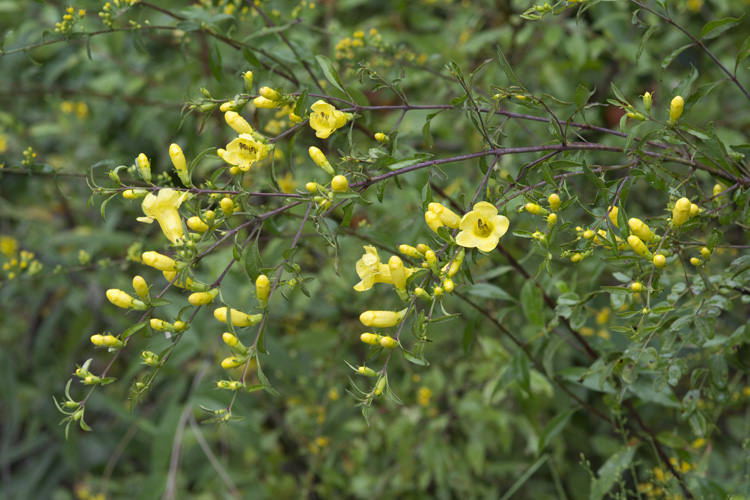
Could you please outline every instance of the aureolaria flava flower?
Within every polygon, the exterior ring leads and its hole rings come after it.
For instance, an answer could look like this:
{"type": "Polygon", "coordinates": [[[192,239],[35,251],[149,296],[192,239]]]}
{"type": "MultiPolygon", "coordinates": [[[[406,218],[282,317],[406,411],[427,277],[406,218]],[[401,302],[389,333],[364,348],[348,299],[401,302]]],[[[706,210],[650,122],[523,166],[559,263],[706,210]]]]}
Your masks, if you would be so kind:
{"type": "Polygon", "coordinates": [[[242,133],[239,137],[228,144],[221,158],[228,163],[236,166],[243,171],[248,171],[253,164],[266,158],[269,152],[269,147],[265,144],[255,139],[252,135],[242,133]]]}
{"type": "Polygon", "coordinates": [[[387,264],[381,263],[379,256],[375,247],[371,246],[364,246],[365,253],[362,257],[356,264],[356,271],[362,281],[353,287],[357,291],[363,291],[371,289],[375,283],[384,283],[393,284],[393,280],[390,273],[390,269],[387,264]]]}
{"type": "Polygon", "coordinates": [[[498,215],[496,207],[490,203],[482,201],[476,204],[473,210],[464,215],[460,222],[459,228],[462,231],[457,235],[456,241],[459,245],[468,248],[473,248],[475,247],[484,252],[489,252],[496,248],[501,237],[507,232],[509,225],[509,221],[506,216],[498,215]]]}
{"type": "Polygon", "coordinates": [[[189,192],[180,192],[169,188],[159,190],[157,195],[150,193],[145,197],[142,203],[142,209],[146,217],[140,217],[136,219],[141,222],[151,223],[155,220],[158,222],[165,236],[173,243],[175,243],[184,236],[181,218],[179,214],[178,209],[182,203],[190,196],[189,192]]]}
{"type": "Polygon", "coordinates": [[[336,130],[344,126],[349,119],[349,115],[336,109],[333,105],[329,104],[320,99],[311,106],[313,112],[310,116],[309,124],[316,132],[316,136],[322,139],[326,139],[336,130]]]}

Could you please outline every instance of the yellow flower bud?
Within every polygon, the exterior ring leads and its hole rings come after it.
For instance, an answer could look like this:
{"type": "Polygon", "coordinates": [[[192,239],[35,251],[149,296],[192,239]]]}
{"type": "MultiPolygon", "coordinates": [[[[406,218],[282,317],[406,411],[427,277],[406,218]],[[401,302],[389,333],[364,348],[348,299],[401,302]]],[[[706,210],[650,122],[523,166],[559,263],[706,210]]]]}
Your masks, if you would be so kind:
{"type": "Polygon", "coordinates": [[[438,215],[433,212],[429,210],[425,212],[425,221],[432,230],[437,233],[439,228],[444,225],[440,219],[438,215]]]}
{"type": "Polygon", "coordinates": [[[289,120],[291,124],[297,124],[302,122],[303,118],[298,115],[294,113],[290,113],[288,116],[289,120]]]}
{"type": "Polygon", "coordinates": [[[360,336],[360,340],[364,343],[375,346],[376,345],[380,345],[380,340],[381,336],[371,333],[362,333],[360,336]]]}
{"type": "Polygon", "coordinates": [[[160,331],[174,331],[175,329],[173,324],[157,318],[152,318],[150,321],[150,325],[153,330],[160,331]]]}
{"type": "Polygon", "coordinates": [[[714,185],[713,190],[713,196],[716,197],[720,195],[726,188],[720,183],[718,183],[714,185]]]}
{"type": "Polygon", "coordinates": [[[558,218],[557,214],[556,213],[552,213],[547,216],[547,224],[549,229],[551,229],[556,225],[558,218]]]}
{"type": "Polygon", "coordinates": [[[635,218],[629,218],[628,223],[631,234],[638,236],[641,240],[646,241],[651,241],[654,237],[654,233],[650,230],[649,226],[644,223],[639,219],[635,218]]]}
{"type": "Polygon", "coordinates": [[[279,101],[281,97],[280,93],[275,90],[269,87],[265,86],[259,89],[259,94],[263,97],[269,100],[274,101],[279,101]]]}
{"type": "MultiPolygon", "coordinates": [[[[231,309],[231,313],[230,313],[232,325],[238,327],[252,326],[260,322],[263,316],[262,314],[249,315],[235,309],[231,309]]],[[[227,313],[228,307],[222,307],[216,309],[214,312],[214,317],[219,321],[223,323],[228,323],[227,313]]]]}
{"type": "Polygon", "coordinates": [[[174,271],[163,271],[163,274],[166,280],[171,283],[173,280],[175,286],[193,291],[206,291],[209,287],[203,283],[195,282],[192,278],[188,277],[183,281],[174,281],[175,279],[178,275],[178,273],[174,271]]]}
{"type": "Polygon", "coordinates": [[[422,254],[414,247],[406,244],[400,244],[399,247],[399,251],[403,254],[409,257],[416,258],[421,258],[422,254]]]}
{"type": "Polygon", "coordinates": [[[450,277],[453,277],[457,273],[461,266],[465,256],[465,250],[466,249],[462,248],[454,258],[449,267],[446,274],[450,277]]]}
{"type": "Polygon", "coordinates": [[[398,341],[395,339],[389,336],[384,336],[380,338],[380,345],[384,348],[389,349],[393,349],[398,346],[398,341]]]}
{"type": "Polygon", "coordinates": [[[388,311],[365,311],[360,316],[360,321],[366,326],[370,327],[385,328],[395,326],[403,319],[407,309],[398,312],[388,311]]]}
{"type": "Polygon", "coordinates": [[[241,116],[237,112],[233,111],[227,111],[224,115],[226,123],[234,130],[239,134],[247,134],[252,135],[254,131],[253,127],[241,116]]]}
{"type": "Polygon", "coordinates": [[[142,198],[148,194],[148,190],[142,189],[129,189],[122,192],[122,196],[126,199],[132,200],[142,198]]]}
{"type": "Polygon", "coordinates": [[[362,366],[361,366],[357,368],[358,373],[359,373],[365,376],[371,377],[375,377],[377,376],[377,372],[376,372],[372,369],[368,367],[362,366]]]}
{"type": "Polygon", "coordinates": [[[430,250],[430,248],[428,245],[421,243],[419,244],[418,244],[416,248],[418,252],[425,256],[426,252],[430,250]]]}
{"type": "Polygon", "coordinates": [[[592,239],[595,235],[594,231],[589,229],[585,231],[584,231],[582,237],[588,240],[592,239]]]}
{"type": "Polygon", "coordinates": [[[253,76],[253,72],[251,71],[246,71],[243,76],[245,88],[248,93],[252,93],[253,76]]]}
{"type": "Polygon", "coordinates": [[[525,206],[525,210],[530,213],[536,215],[546,215],[549,213],[548,211],[537,204],[533,203],[527,203],[525,206]]]}
{"type": "Polygon", "coordinates": [[[557,193],[553,193],[549,195],[548,200],[551,210],[556,212],[559,209],[561,205],[561,200],[558,194],[557,193]]]}
{"type": "Polygon", "coordinates": [[[229,357],[224,359],[221,363],[221,367],[225,369],[230,369],[238,367],[244,364],[247,360],[242,358],[232,356],[234,357],[229,357]]]}
{"type": "Polygon", "coordinates": [[[420,287],[416,287],[414,290],[414,295],[427,302],[429,302],[431,299],[430,295],[423,289],[420,287]]]}
{"type": "Polygon", "coordinates": [[[393,282],[395,287],[399,290],[405,290],[406,286],[406,280],[407,278],[405,269],[402,261],[399,257],[394,255],[395,256],[390,257],[388,265],[393,282]]]}
{"type": "Polygon", "coordinates": [[[202,306],[210,304],[218,294],[218,289],[214,289],[208,292],[196,292],[192,294],[188,297],[188,301],[191,305],[196,306],[202,306]]]}
{"type": "Polygon", "coordinates": [[[691,203],[689,214],[690,217],[694,217],[698,215],[702,210],[703,209],[700,209],[698,205],[691,203]]]}
{"type": "Polygon", "coordinates": [[[179,332],[185,330],[188,326],[188,324],[182,321],[179,321],[179,320],[174,322],[174,330],[179,332]]]}
{"type": "Polygon", "coordinates": [[[433,290],[433,293],[434,297],[438,298],[442,296],[444,294],[444,290],[443,288],[439,286],[435,286],[433,290]]]}
{"type": "Polygon", "coordinates": [[[693,266],[697,267],[701,265],[702,263],[701,259],[700,259],[696,257],[692,257],[690,260],[690,262],[693,266]]]}
{"type": "Polygon", "coordinates": [[[684,100],[681,96],[677,96],[672,99],[670,106],[670,110],[669,114],[670,116],[669,123],[674,125],[681,116],[683,112],[684,106],[684,100]]]}
{"type": "Polygon", "coordinates": [[[141,275],[136,275],[132,281],[133,287],[137,294],[141,299],[145,299],[149,297],[149,289],[147,284],[145,280],[141,275]]]}
{"type": "Polygon", "coordinates": [[[641,113],[637,112],[628,112],[627,114],[628,118],[640,121],[644,121],[645,120],[645,116],[641,113]]]}
{"type": "Polygon", "coordinates": [[[151,168],[150,161],[144,153],[140,153],[136,160],[136,164],[138,168],[138,172],[141,177],[145,182],[150,183],[151,181],[151,168]]]}
{"type": "Polygon", "coordinates": [[[238,109],[233,101],[229,101],[222,103],[220,106],[220,111],[223,112],[231,111],[235,111],[238,109]]]}
{"type": "Polygon", "coordinates": [[[619,227],[617,218],[618,216],[619,208],[615,206],[616,207],[608,207],[609,214],[608,215],[609,219],[611,222],[615,227],[619,227]]]}
{"type": "Polygon", "coordinates": [[[308,151],[310,156],[312,160],[328,174],[334,177],[335,173],[333,168],[330,164],[323,152],[318,148],[314,146],[311,146],[308,151]]]}
{"type": "Polygon", "coordinates": [[[437,258],[435,253],[431,250],[427,250],[425,253],[425,258],[428,264],[433,266],[437,264],[437,258]]]}
{"type": "Polygon", "coordinates": [[[332,180],[331,184],[333,191],[338,192],[345,192],[349,189],[348,185],[348,181],[346,177],[342,175],[336,175],[332,180]]]}
{"type": "Polygon", "coordinates": [[[445,226],[455,229],[459,227],[461,219],[461,217],[456,214],[448,208],[438,203],[430,203],[427,209],[437,215],[440,220],[445,226]]]}
{"type": "Polygon", "coordinates": [[[647,92],[642,96],[643,100],[643,104],[644,108],[647,112],[649,112],[652,106],[652,100],[653,100],[651,92],[647,92]]]}
{"type": "Polygon", "coordinates": [[[583,258],[583,255],[580,253],[574,253],[570,258],[571,262],[576,263],[580,262],[583,258]]]}
{"type": "Polygon", "coordinates": [[[278,107],[280,105],[276,101],[270,100],[262,96],[255,98],[253,102],[257,108],[264,108],[269,109],[278,107]]]}
{"type": "Polygon", "coordinates": [[[691,207],[691,203],[689,199],[683,197],[678,200],[675,204],[672,213],[672,227],[678,227],[684,224],[688,219],[690,215],[691,207]]]}
{"type": "Polygon", "coordinates": [[[234,211],[234,201],[230,198],[223,198],[220,202],[220,207],[225,216],[231,216],[234,211]]]}
{"type": "Polygon", "coordinates": [[[236,336],[231,333],[227,332],[225,332],[222,336],[222,340],[230,347],[235,347],[240,344],[239,340],[236,336]]]}
{"type": "Polygon", "coordinates": [[[99,334],[95,334],[90,337],[90,341],[95,345],[98,346],[102,346],[103,344],[103,336],[99,334]]]}
{"type": "Polygon", "coordinates": [[[183,184],[188,188],[191,184],[184,154],[182,150],[178,144],[174,143],[169,146],[169,155],[178,176],[183,184]]]}
{"type": "Polygon", "coordinates": [[[263,308],[267,307],[267,303],[269,298],[270,290],[270,281],[267,275],[261,274],[256,280],[256,291],[257,297],[260,303],[263,308]]]}
{"type": "Polygon", "coordinates": [[[702,247],[700,250],[700,252],[703,258],[705,259],[709,259],[711,255],[711,251],[706,247],[702,247]]]}
{"type": "Polygon", "coordinates": [[[179,269],[178,263],[169,257],[153,251],[149,251],[142,254],[142,261],[147,265],[161,271],[178,271],[179,269]]]}
{"type": "Polygon", "coordinates": [[[631,234],[627,240],[628,244],[633,250],[637,255],[651,259],[652,257],[646,246],[643,242],[637,235],[631,234]]]}
{"type": "Polygon", "coordinates": [[[639,282],[635,282],[630,285],[631,292],[638,293],[642,291],[643,287],[643,285],[639,282]]]}
{"type": "Polygon", "coordinates": [[[187,227],[194,231],[200,233],[204,233],[210,229],[210,228],[200,217],[196,216],[191,216],[193,217],[188,218],[186,222],[187,227]]]}
{"type": "Polygon", "coordinates": [[[378,132],[374,134],[374,136],[375,140],[381,143],[385,143],[389,141],[389,137],[383,133],[382,132],[378,132]]]}
{"type": "Polygon", "coordinates": [[[115,306],[127,309],[143,310],[147,308],[144,303],[132,297],[125,292],[118,289],[109,289],[106,293],[107,299],[115,306]]]}
{"type": "Polygon", "coordinates": [[[454,282],[450,279],[446,279],[443,283],[443,287],[444,291],[448,293],[452,293],[454,289],[454,282]]]}
{"type": "Polygon", "coordinates": [[[666,263],[666,258],[664,255],[658,254],[653,257],[653,263],[655,267],[660,268],[660,269],[664,267],[666,263]]]}

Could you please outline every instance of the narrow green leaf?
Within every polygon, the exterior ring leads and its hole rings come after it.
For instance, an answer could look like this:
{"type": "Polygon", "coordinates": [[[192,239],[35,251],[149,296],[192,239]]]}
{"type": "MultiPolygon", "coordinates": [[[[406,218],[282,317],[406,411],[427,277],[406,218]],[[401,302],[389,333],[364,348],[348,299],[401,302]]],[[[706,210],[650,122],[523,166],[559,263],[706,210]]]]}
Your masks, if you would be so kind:
{"type": "Polygon", "coordinates": [[[736,18],[727,17],[723,19],[711,21],[704,26],[701,31],[701,38],[705,40],[714,38],[735,26],[739,25],[744,18],[744,12],[740,17],[736,18]]]}
{"type": "Polygon", "coordinates": [[[557,415],[548,422],[539,437],[538,454],[541,454],[542,452],[554,437],[556,437],[565,427],[573,414],[581,408],[575,407],[557,415]]]}
{"type": "Polygon", "coordinates": [[[351,100],[351,97],[345,89],[341,80],[337,72],[329,59],[321,55],[317,55],[316,58],[327,80],[332,84],[338,89],[347,95],[351,100]]]}
{"type": "Polygon", "coordinates": [[[545,454],[533,463],[518,479],[511,487],[503,496],[500,500],[508,500],[515,494],[517,490],[521,488],[543,463],[547,461],[548,455],[545,454]]]}
{"type": "Polygon", "coordinates": [[[598,477],[592,482],[590,490],[589,500],[601,500],[612,488],[622,472],[630,466],[637,446],[625,448],[620,450],[611,456],[597,472],[598,477]]]}
{"type": "Polygon", "coordinates": [[[511,83],[512,84],[524,90],[526,90],[514,73],[511,67],[503,53],[499,45],[497,48],[498,60],[499,64],[511,83]]]}

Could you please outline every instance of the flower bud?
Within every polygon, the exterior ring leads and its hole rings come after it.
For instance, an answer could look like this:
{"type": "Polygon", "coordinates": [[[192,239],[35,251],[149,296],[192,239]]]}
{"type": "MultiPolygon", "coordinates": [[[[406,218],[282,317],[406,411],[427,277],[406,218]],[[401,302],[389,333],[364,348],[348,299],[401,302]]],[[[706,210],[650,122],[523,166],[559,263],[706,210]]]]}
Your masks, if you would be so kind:
{"type": "Polygon", "coordinates": [[[192,230],[199,233],[204,233],[210,229],[210,228],[200,217],[196,216],[191,216],[193,217],[188,218],[186,222],[187,227],[192,230]]]}
{"type": "Polygon", "coordinates": [[[170,332],[176,330],[173,324],[157,318],[152,318],[150,321],[150,325],[153,330],[166,332],[170,332]]]}
{"type": "Polygon", "coordinates": [[[708,259],[709,259],[711,255],[711,251],[706,247],[702,247],[700,250],[700,252],[703,258],[707,260],[708,259]]]}
{"type": "Polygon", "coordinates": [[[561,205],[561,200],[558,194],[557,193],[553,193],[549,195],[548,200],[551,210],[556,212],[559,209],[561,205]]]}
{"type": "Polygon", "coordinates": [[[145,182],[150,183],[151,181],[151,168],[150,161],[144,153],[140,153],[136,160],[136,164],[138,168],[138,172],[140,176],[145,182]]]}
{"type": "Polygon", "coordinates": [[[369,377],[375,377],[377,376],[377,372],[370,368],[365,366],[359,366],[357,370],[359,374],[369,377]]]}
{"type": "Polygon", "coordinates": [[[222,198],[220,202],[220,207],[225,216],[229,217],[233,214],[235,206],[233,200],[230,198],[222,198]]]}
{"type": "Polygon", "coordinates": [[[692,202],[690,206],[689,215],[690,217],[694,217],[698,215],[702,210],[699,206],[693,203],[692,202]]]}
{"type": "Polygon", "coordinates": [[[436,214],[439,218],[442,223],[446,226],[454,229],[458,228],[461,220],[461,217],[456,214],[448,208],[438,203],[430,203],[428,206],[428,210],[436,214]]]}
{"type": "Polygon", "coordinates": [[[443,283],[443,289],[448,293],[452,293],[454,289],[454,282],[450,279],[446,279],[443,283]]]}
{"type": "Polygon", "coordinates": [[[314,146],[311,146],[308,151],[310,156],[312,160],[328,174],[334,177],[335,173],[333,168],[330,164],[323,152],[318,148],[314,146]]]}
{"type": "Polygon", "coordinates": [[[548,211],[537,204],[533,203],[527,203],[525,206],[525,210],[530,213],[536,215],[546,215],[549,213],[548,211]]]}
{"type": "Polygon", "coordinates": [[[690,215],[691,207],[691,203],[689,199],[683,197],[676,201],[672,213],[672,227],[678,227],[684,224],[688,219],[690,215]]]}
{"type": "Polygon", "coordinates": [[[447,271],[446,276],[451,277],[455,276],[460,268],[464,259],[465,255],[465,249],[461,247],[461,249],[450,264],[450,266],[447,271]]]}
{"type": "Polygon", "coordinates": [[[547,217],[547,224],[549,229],[551,229],[556,225],[558,218],[558,217],[556,213],[550,213],[547,217]]]}
{"type": "Polygon", "coordinates": [[[140,298],[146,300],[149,296],[149,289],[147,284],[145,280],[142,276],[136,275],[132,281],[133,287],[137,294],[140,298]]]}
{"type": "Polygon", "coordinates": [[[248,93],[252,93],[253,76],[253,72],[251,71],[246,71],[243,76],[245,88],[248,93]]]}
{"type": "Polygon", "coordinates": [[[428,293],[423,289],[420,287],[416,287],[414,290],[414,295],[427,302],[431,301],[432,299],[428,293]]]}
{"type": "Polygon", "coordinates": [[[692,257],[690,260],[690,262],[693,266],[697,267],[701,265],[702,264],[702,260],[696,257],[692,257]]]}
{"type": "Polygon", "coordinates": [[[437,233],[439,228],[444,225],[440,219],[438,215],[433,212],[429,210],[425,212],[425,221],[432,230],[437,233]]]}
{"type": "Polygon", "coordinates": [[[640,121],[644,121],[645,117],[642,113],[638,112],[628,112],[627,114],[628,118],[640,121]]]}
{"type": "Polygon", "coordinates": [[[638,293],[642,291],[643,287],[643,285],[639,282],[635,282],[630,285],[631,292],[638,293]]]}
{"type": "Polygon", "coordinates": [[[221,363],[221,367],[225,369],[230,369],[238,367],[244,364],[247,360],[241,357],[232,356],[224,359],[221,363]]]}
{"type": "Polygon", "coordinates": [[[380,340],[381,336],[376,334],[370,333],[362,333],[360,336],[360,340],[364,343],[375,346],[380,344],[380,340]]]}
{"type": "Polygon", "coordinates": [[[156,367],[160,365],[161,361],[160,357],[156,354],[150,351],[142,351],[142,358],[144,359],[143,363],[151,367],[156,367]]]}
{"type": "Polygon", "coordinates": [[[190,326],[186,323],[182,321],[179,320],[174,322],[174,330],[178,332],[185,330],[190,326]]]}
{"type": "Polygon", "coordinates": [[[389,336],[383,336],[380,340],[380,344],[383,348],[388,349],[393,349],[398,346],[398,341],[395,339],[389,336]]]}
{"type": "Polygon", "coordinates": [[[609,219],[611,222],[615,227],[619,227],[618,222],[618,218],[619,208],[615,206],[616,207],[614,207],[609,206],[608,209],[609,213],[608,214],[609,219]]]}
{"type": "Polygon", "coordinates": [[[403,319],[408,309],[403,310],[398,312],[390,311],[365,311],[360,316],[360,321],[366,326],[370,327],[385,328],[395,326],[403,319]]]}
{"type": "Polygon", "coordinates": [[[254,131],[253,127],[241,116],[237,112],[233,111],[227,111],[224,115],[225,120],[228,125],[239,134],[246,134],[253,135],[254,131]]]}
{"type": "Polygon", "coordinates": [[[583,255],[580,253],[574,253],[570,258],[571,262],[576,263],[580,262],[583,258],[583,255]]]}
{"type": "Polygon", "coordinates": [[[212,290],[207,292],[196,292],[192,294],[188,297],[188,301],[191,305],[196,306],[202,306],[210,304],[218,294],[219,290],[220,289],[216,288],[212,290]]]}
{"type": "Polygon", "coordinates": [[[639,219],[635,218],[629,218],[628,223],[631,234],[635,235],[644,241],[650,241],[655,237],[654,233],[650,230],[649,226],[644,223],[639,219]]]}
{"type": "Polygon", "coordinates": [[[720,195],[726,188],[720,183],[718,183],[714,185],[713,190],[713,196],[716,197],[720,195]]]}
{"type": "Polygon", "coordinates": [[[268,304],[268,301],[270,293],[270,282],[269,277],[261,273],[256,280],[256,291],[257,297],[262,308],[266,308],[268,304]]]}
{"type": "Polygon", "coordinates": [[[395,256],[390,257],[388,265],[393,282],[396,289],[401,290],[406,290],[406,272],[402,261],[399,257],[394,255],[395,256]]]}
{"type": "Polygon", "coordinates": [[[418,244],[416,248],[418,252],[425,256],[426,252],[430,250],[430,248],[428,245],[421,243],[419,244],[418,244]]]}
{"type": "MultiPolygon", "coordinates": [[[[262,314],[249,315],[235,309],[231,309],[231,322],[233,326],[240,327],[251,326],[260,322],[263,316],[262,314]]],[[[228,308],[226,307],[216,308],[214,312],[214,317],[219,321],[223,323],[228,323],[227,312],[228,308]]]]}
{"type": "Polygon", "coordinates": [[[433,290],[433,293],[434,297],[438,298],[442,296],[444,294],[444,290],[443,288],[439,286],[435,286],[433,290]]]}
{"type": "Polygon", "coordinates": [[[666,263],[666,258],[663,254],[658,254],[653,257],[653,262],[654,266],[660,269],[664,267],[666,263]]]}
{"type": "Polygon", "coordinates": [[[172,143],[169,148],[169,155],[175,169],[182,183],[187,187],[189,187],[191,183],[187,168],[185,157],[183,152],[179,145],[172,143]]]}
{"type": "Polygon", "coordinates": [[[276,101],[270,100],[262,96],[256,97],[253,101],[254,105],[258,108],[264,108],[269,109],[278,107],[280,105],[276,101]]]}
{"type": "Polygon", "coordinates": [[[652,106],[652,100],[653,100],[651,92],[647,92],[642,96],[643,100],[643,104],[644,108],[647,112],[649,112],[652,106]]]}
{"type": "Polygon", "coordinates": [[[427,250],[427,252],[425,252],[425,258],[428,264],[434,267],[437,263],[437,258],[435,253],[431,250],[427,250]]]}
{"type": "Polygon", "coordinates": [[[342,175],[337,175],[332,179],[331,184],[333,191],[338,192],[345,192],[349,189],[348,185],[348,181],[346,177],[342,175]]]}
{"type": "Polygon", "coordinates": [[[421,258],[422,256],[416,248],[402,243],[399,247],[399,251],[403,254],[409,257],[416,258],[421,258]]]}
{"type": "Polygon", "coordinates": [[[279,101],[281,98],[281,94],[275,90],[269,87],[265,86],[259,89],[259,94],[263,97],[269,100],[274,101],[279,101]]]}
{"type": "Polygon", "coordinates": [[[222,339],[228,346],[233,348],[240,344],[239,340],[236,336],[231,333],[227,332],[226,332],[222,334],[222,339]]]}
{"type": "Polygon", "coordinates": [[[652,259],[653,257],[646,246],[643,242],[637,235],[631,234],[627,240],[628,244],[633,250],[636,254],[646,258],[652,259]]]}
{"type": "Polygon", "coordinates": [[[594,231],[589,229],[585,231],[584,231],[582,235],[583,237],[584,238],[588,240],[592,239],[595,235],[594,231]]]}
{"type": "Polygon", "coordinates": [[[126,199],[132,200],[142,198],[148,194],[148,190],[142,189],[129,189],[122,192],[122,196],[126,199]]]}
{"type": "Polygon", "coordinates": [[[670,106],[670,110],[669,115],[670,115],[669,124],[674,125],[681,116],[683,112],[684,106],[684,100],[681,96],[677,96],[672,99],[670,106]]]}
{"type": "Polygon", "coordinates": [[[303,118],[293,112],[288,115],[289,120],[291,124],[297,124],[302,122],[303,118]]]}
{"type": "Polygon", "coordinates": [[[378,132],[374,134],[374,136],[375,140],[383,144],[388,142],[389,141],[389,137],[383,133],[382,132],[378,132]]]}
{"type": "Polygon", "coordinates": [[[171,258],[154,251],[150,251],[142,253],[142,261],[147,265],[161,271],[178,271],[180,267],[177,262],[172,259],[171,258]]]}
{"type": "Polygon", "coordinates": [[[109,289],[106,293],[107,299],[113,304],[118,307],[127,309],[144,310],[148,308],[143,302],[132,297],[125,292],[118,289],[109,289]]]}

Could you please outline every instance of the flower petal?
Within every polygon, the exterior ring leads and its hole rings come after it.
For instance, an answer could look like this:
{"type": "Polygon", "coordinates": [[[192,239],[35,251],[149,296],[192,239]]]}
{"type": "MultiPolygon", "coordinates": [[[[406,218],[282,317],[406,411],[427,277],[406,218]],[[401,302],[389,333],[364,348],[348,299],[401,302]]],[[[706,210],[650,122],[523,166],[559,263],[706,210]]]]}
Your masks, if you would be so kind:
{"type": "Polygon", "coordinates": [[[489,220],[496,216],[498,212],[496,207],[490,203],[483,201],[474,205],[472,212],[478,213],[481,218],[485,220],[489,220]]]}
{"type": "Polygon", "coordinates": [[[474,233],[469,230],[464,230],[459,233],[456,238],[456,241],[458,245],[468,248],[478,247],[482,239],[477,237],[474,233]]]}
{"type": "Polygon", "coordinates": [[[490,252],[496,248],[499,242],[499,238],[494,235],[487,236],[489,237],[479,239],[480,241],[476,246],[480,251],[485,252],[490,252]]]}
{"type": "Polygon", "coordinates": [[[494,225],[494,229],[493,233],[498,239],[504,235],[507,231],[509,227],[509,219],[506,217],[501,215],[497,215],[490,219],[493,225],[494,225]]]}
{"type": "Polygon", "coordinates": [[[481,218],[480,214],[474,211],[471,211],[464,215],[461,220],[459,224],[459,229],[466,231],[470,231],[477,226],[478,219],[481,218]]]}

